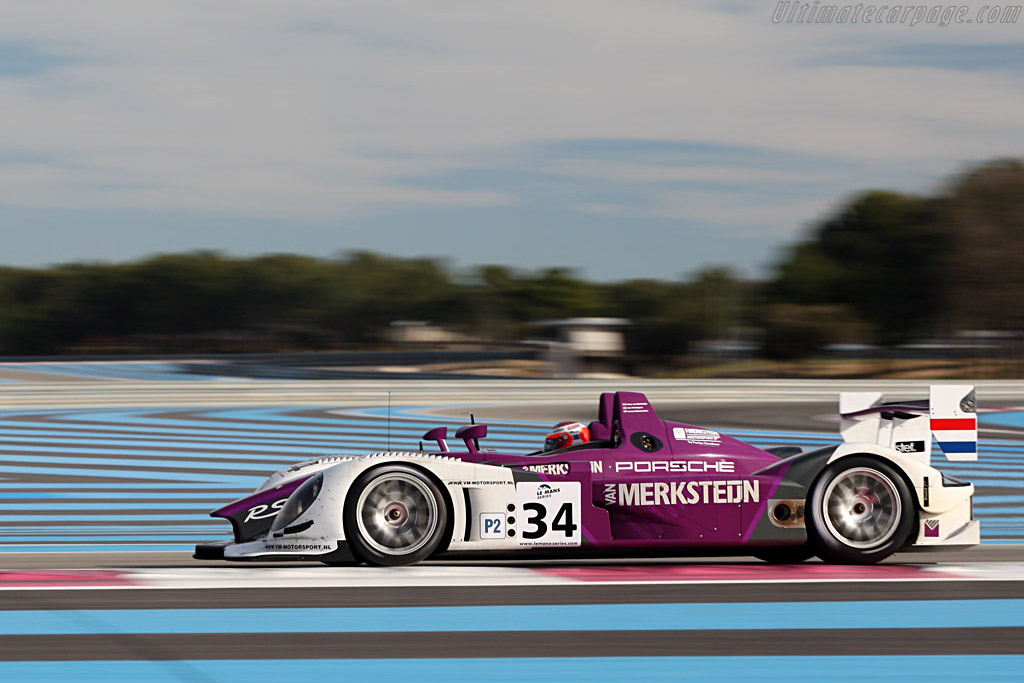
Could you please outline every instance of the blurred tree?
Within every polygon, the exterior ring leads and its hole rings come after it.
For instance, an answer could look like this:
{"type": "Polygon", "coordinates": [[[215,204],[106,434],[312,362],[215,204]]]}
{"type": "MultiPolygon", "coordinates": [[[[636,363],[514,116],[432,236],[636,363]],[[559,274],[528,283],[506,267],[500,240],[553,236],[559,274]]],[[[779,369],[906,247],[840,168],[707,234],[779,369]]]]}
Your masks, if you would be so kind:
{"type": "Polygon", "coordinates": [[[686,287],[684,283],[659,281],[644,279],[612,284],[607,287],[607,297],[613,305],[611,316],[629,318],[634,323],[624,331],[628,353],[647,357],[663,362],[674,356],[684,354],[695,334],[696,327],[693,320],[687,316],[686,287]]]}
{"type": "Polygon", "coordinates": [[[777,276],[767,287],[768,299],[773,302],[809,305],[841,305],[849,307],[856,317],[873,323],[880,342],[889,343],[919,337],[930,332],[943,298],[944,278],[939,260],[950,248],[948,229],[938,220],[938,207],[935,200],[881,191],[870,191],[857,196],[815,230],[811,239],[793,247],[779,267],[777,276]]]}
{"type": "Polygon", "coordinates": [[[85,339],[119,337],[132,333],[140,312],[137,307],[135,279],[132,267],[120,265],[73,264],[59,267],[49,272],[51,284],[43,309],[58,325],[48,333],[51,345],[57,348],[64,348],[85,339]]]}
{"type": "Polygon", "coordinates": [[[609,285],[606,290],[606,298],[615,303],[611,314],[631,319],[634,324],[625,331],[629,352],[665,359],[686,353],[693,341],[705,339],[726,339],[735,337],[741,328],[751,323],[752,304],[756,293],[756,284],[739,279],[728,267],[717,266],[703,269],[689,282],[664,282],[648,280],[637,280],[609,285]]]}
{"type": "Polygon", "coordinates": [[[749,300],[749,286],[738,278],[730,268],[725,266],[717,266],[704,269],[698,272],[692,282],[684,286],[684,315],[693,321],[697,339],[725,339],[733,336],[737,328],[745,323],[747,316],[745,301],[749,300]]]}
{"type": "Polygon", "coordinates": [[[625,317],[635,322],[626,332],[629,351],[649,358],[670,359],[686,352],[695,340],[734,339],[741,329],[763,328],[767,352],[778,357],[800,357],[836,341],[873,341],[888,344],[961,329],[1024,330],[1024,308],[1017,293],[1024,288],[1024,271],[1019,266],[1024,240],[1024,163],[1001,159],[966,170],[937,197],[921,197],[876,190],[854,196],[786,252],[770,282],[745,282],[725,267],[707,268],[685,281],[636,280],[595,284],[562,267],[527,272],[490,264],[454,278],[445,262],[435,259],[408,259],[356,251],[332,261],[286,254],[235,260],[210,251],[164,255],[129,264],[72,264],[42,269],[0,268],[0,354],[64,353],[92,340],[122,340],[158,353],[161,339],[170,339],[173,348],[198,350],[203,338],[224,338],[229,349],[235,332],[266,339],[273,348],[314,348],[379,342],[392,320],[425,320],[496,340],[515,339],[527,335],[527,323],[542,319],[588,316],[625,317]]]}
{"type": "Polygon", "coordinates": [[[1,344],[5,352],[15,354],[49,354],[59,349],[60,325],[55,303],[59,300],[57,276],[50,270],[5,269],[1,284],[0,304],[4,307],[2,331],[3,335],[1,344]]]}
{"type": "Polygon", "coordinates": [[[238,264],[237,284],[242,290],[234,297],[241,309],[239,316],[246,329],[257,334],[279,339],[289,347],[308,348],[319,348],[331,343],[325,332],[324,312],[333,300],[332,293],[334,282],[331,264],[313,258],[286,254],[275,254],[244,261],[238,264]]]}
{"type": "Polygon", "coordinates": [[[1020,296],[1024,289],[1024,270],[1021,266],[1024,255],[1024,164],[1014,160],[1000,160],[979,166],[957,179],[941,202],[943,226],[950,236],[951,247],[941,258],[946,327],[953,329],[985,329],[1024,330],[1024,305],[1020,296]]]}
{"type": "Polygon", "coordinates": [[[486,303],[485,308],[490,312],[498,312],[513,323],[523,323],[542,319],[602,315],[608,315],[601,286],[579,279],[571,270],[563,268],[551,268],[532,273],[518,272],[503,266],[490,265],[477,269],[472,280],[475,291],[486,303]]]}
{"type": "Polygon", "coordinates": [[[325,324],[339,331],[345,340],[365,343],[378,340],[391,321],[405,319],[445,322],[458,316],[452,305],[455,298],[454,286],[444,264],[434,259],[402,259],[365,252],[353,252],[337,265],[334,298],[325,324]]]}
{"type": "Polygon", "coordinates": [[[870,327],[860,320],[852,307],[840,304],[800,304],[776,303],[767,305],[762,311],[764,336],[763,347],[764,354],[770,358],[791,360],[812,356],[826,346],[833,343],[863,341],[870,337],[870,327]]]}
{"type": "Polygon", "coordinates": [[[167,335],[176,335],[240,329],[243,325],[246,295],[242,285],[240,269],[237,262],[223,257],[216,253],[203,251],[183,254],[158,256],[138,264],[134,270],[134,295],[139,315],[137,331],[167,335]]]}

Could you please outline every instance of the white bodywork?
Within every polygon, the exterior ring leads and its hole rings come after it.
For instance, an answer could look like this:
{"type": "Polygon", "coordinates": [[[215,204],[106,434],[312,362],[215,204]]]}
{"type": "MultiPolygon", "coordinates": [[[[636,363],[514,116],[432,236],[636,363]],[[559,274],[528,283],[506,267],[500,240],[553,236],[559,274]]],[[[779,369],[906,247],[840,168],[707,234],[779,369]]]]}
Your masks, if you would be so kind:
{"type": "Polygon", "coordinates": [[[454,532],[448,549],[505,550],[525,547],[520,537],[503,534],[501,538],[482,537],[484,515],[499,515],[503,520],[508,518],[508,506],[516,504],[517,492],[512,470],[502,467],[475,464],[444,456],[410,452],[382,452],[359,457],[329,458],[314,459],[272,475],[261,489],[275,487],[297,477],[304,477],[323,471],[324,480],[321,492],[306,511],[288,524],[297,526],[312,521],[312,526],[299,533],[284,535],[279,532],[270,532],[264,539],[228,546],[225,550],[225,559],[288,555],[313,556],[332,553],[346,537],[341,512],[345,496],[355,479],[369,468],[384,464],[401,463],[419,467],[433,475],[446,489],[449,501],[449,514],[454,532]],[[475,519],[471,520],[469,539],[465,538],[467,496],[475,519]]]}
{"type": "Polygon", "coordinates": [[[846,444],[838,448],[829,462],[854,453],[870,453],[885,458],[905,473],[913,485],[919,506],[919,526],[915,548],[965,546],[980,544],[980,523],[972,518],[973,484],[947,486],[941,472],[930,466],[934,438],[949,461],[977,461],[977,424],[974,385],[932,385],[927,406],[913,406],[909,409],[883,403],[883,394],[876,392],[843,392],[840,397],[841,433],[846,444]]]}
{"type": "Polygon", "coordinates": [[[970,385],[932,385],[927,406],[915,406],[907,410],[898,405],[886,405],[881,392],[844,392],[840,394],[841,436],[848,443],[875,443],[895,450],[930,465],[934,436],[948,461],[977,461],[977,425],[974,395],[975,387],[970,385]]]}
{"type": "Polygon", "coordinates": [[[871,454],[886,460],[898,470],[904,473],[914,489],[919,515],[919,527],[916,541],[909,549],[922,549],[938,546],[947,549],[976,545],[980,543],[980,521],[972,519],[972,499],[975,489],[973,484],[946,486],[942,472],[914,458],[900,453],[891,448],[872,443],[846,443],[839,446],[828,460],[829,464],[845,457],[863,454],[871,454]]]}

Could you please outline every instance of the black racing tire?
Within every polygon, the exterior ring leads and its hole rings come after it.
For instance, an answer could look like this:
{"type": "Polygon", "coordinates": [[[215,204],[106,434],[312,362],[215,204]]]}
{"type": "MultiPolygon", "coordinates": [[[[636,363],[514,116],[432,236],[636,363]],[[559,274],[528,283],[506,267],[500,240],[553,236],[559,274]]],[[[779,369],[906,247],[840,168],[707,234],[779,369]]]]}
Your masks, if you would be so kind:
{"type": "Polygon", "coordinates": [[[816,548],[810,543],[805,543],[800,545],[767,547],[757,548],[752,550],[752,555],[757,558],[769,564],[799,564],[815,556],[816,554],[816,548]]]}
{"type": "Polygon", "coordinates": [[[915,500],[905,480],[893,467],[878,459],[866,456],[849,456],[832,463],[823,470],[813,484],[807,507],[808,537],[818,556],[828,562],[848,564],[872,564],[880,561],[904,547],[912,533],[917,517],[915,500]]]}
{"type": "Polygon", "coordinates": [[[448,524],[448,510],[445,498],[436,484],[418,468],[401,464],[394,464],[374,468],[363,473],[354,482],[349,490],[343,510],[343,521],[347,542],[355,558],[370,565],[393,566],[414,564],[425,559],[435,552],[444,538],[448,524]]]}

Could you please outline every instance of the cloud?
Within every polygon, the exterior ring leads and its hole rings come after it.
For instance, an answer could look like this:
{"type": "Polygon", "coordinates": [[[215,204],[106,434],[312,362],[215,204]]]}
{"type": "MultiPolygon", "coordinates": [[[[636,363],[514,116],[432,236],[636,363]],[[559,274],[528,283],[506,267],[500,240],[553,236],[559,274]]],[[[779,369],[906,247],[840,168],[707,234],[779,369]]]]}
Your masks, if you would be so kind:
{"type": "Polygon", "coordinates": [[[832,64],[839,65],[857,64],[871,66],[913,66],[958,71],[998,71],[1003,70],[1020,71],[1024,66],[1024,43],[995,43],[961,44],[934,43],[912,44],[893,45],[873,50],[854,49],[833,55],[829,58],[832,64]]]}
{"type": "Polygon", "coordinates": [[[577,205],[576,209],[583,212],[603,216],[670,219],[684,224],[713,226],[720,238],[735,239],[754,237],[770,237],[778,239],[792,236],[793,227],[800,227],[810,219],[819,218],[827,214],[835,204],[834,199],[802,200],[729,195],[703,192],[687,192],[661,196],[643,205],[606,202],[588,202],[577,205]]]}
{"type": "MultiPolygon", "coordinates": [[[[218,2],[137,3],[118,0],[82,2],[8,2],[0,35],[0,56],[13,55],[0,79],[0,204],[38,208],[179,210],[344,225],[399,207],[472,210],[562,200],[558,208],[585,217],[619,209],[631,215],[720,222],[725,228],[794,234],[811,216],[799,216],[861,187],[889,181],[904,189],[924,189],[964,161],[1002,155],[1024,130],[1024,75],[1003,63],[1020,48],[1019,26],[857,26],[772,24],[772,7],[761,2],[695,3],[609,0],[429,3],[301,1],[288,3],[218,2]]],[[[584,222],[564,228],[585,232],[584,222]]]]}
{"type": "Polygon", "coordinates": [[[37,76],[49,70],[65,64],[66,60],[57,55],[42,52],[33,46],[17,41],[0,42],[0,78],[37,76]]]}

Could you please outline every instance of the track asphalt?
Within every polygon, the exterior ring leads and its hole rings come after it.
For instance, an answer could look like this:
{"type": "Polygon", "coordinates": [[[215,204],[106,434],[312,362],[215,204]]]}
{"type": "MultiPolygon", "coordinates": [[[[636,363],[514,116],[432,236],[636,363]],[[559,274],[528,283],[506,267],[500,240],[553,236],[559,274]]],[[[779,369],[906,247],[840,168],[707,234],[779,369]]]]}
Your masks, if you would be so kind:
{"type": "MultiPolygon", "coordinates": [[[[870,671],[872,678],[1021,680],[1024,669],[1024,424],[1013,411],[983,416],[979,463],[936,463],[944,470],[977,483],[976,513],[986,530],[985,545],[963,553],[899,556],[878,567],[838,568],[814,562],[796,567],[773,567],[748,558],[636,558],[534,561],[516,556],[476,560],[449,558],[417,567],[388,569],[205,563],[189,559],[190,544],[227,536],[227,525],[204,517],[207,511],[250,490],[272,470],[313,454],[378,450],[387,431],[395,448],[412,447],[428,426],[464,423],[468,407],[457,401],[398,407],[388,415],[378,404],[349,403],[290,388],[282,405],[206,404],[210,380],[176,380],[175,405],[98,405],[97,390],[115,396],[126,383],[81,380],[73,393],[60,381],[31,386],[39,406],[4,409],[0,420],[0,680],[277,680],[298,676],[448,680],[684,679],[849,680],[870,671]]],[[[753,402],[745,389],[734,402],[675,401],[654,405],[665,418],[722,429],[759,445],[824,443],[835,438],[834,403],[814,400],[753,402]]],[[[540,444],[545,426],[563,419],[588,419],[595,406],[567,399],[546,408],[520,399],[502,407],[499,393],[473,412],[491,425],[490,447],[528,451],[540,444]]],[[[159,375],[165,367],[118,367],[116,372],[159,375]]]]}

